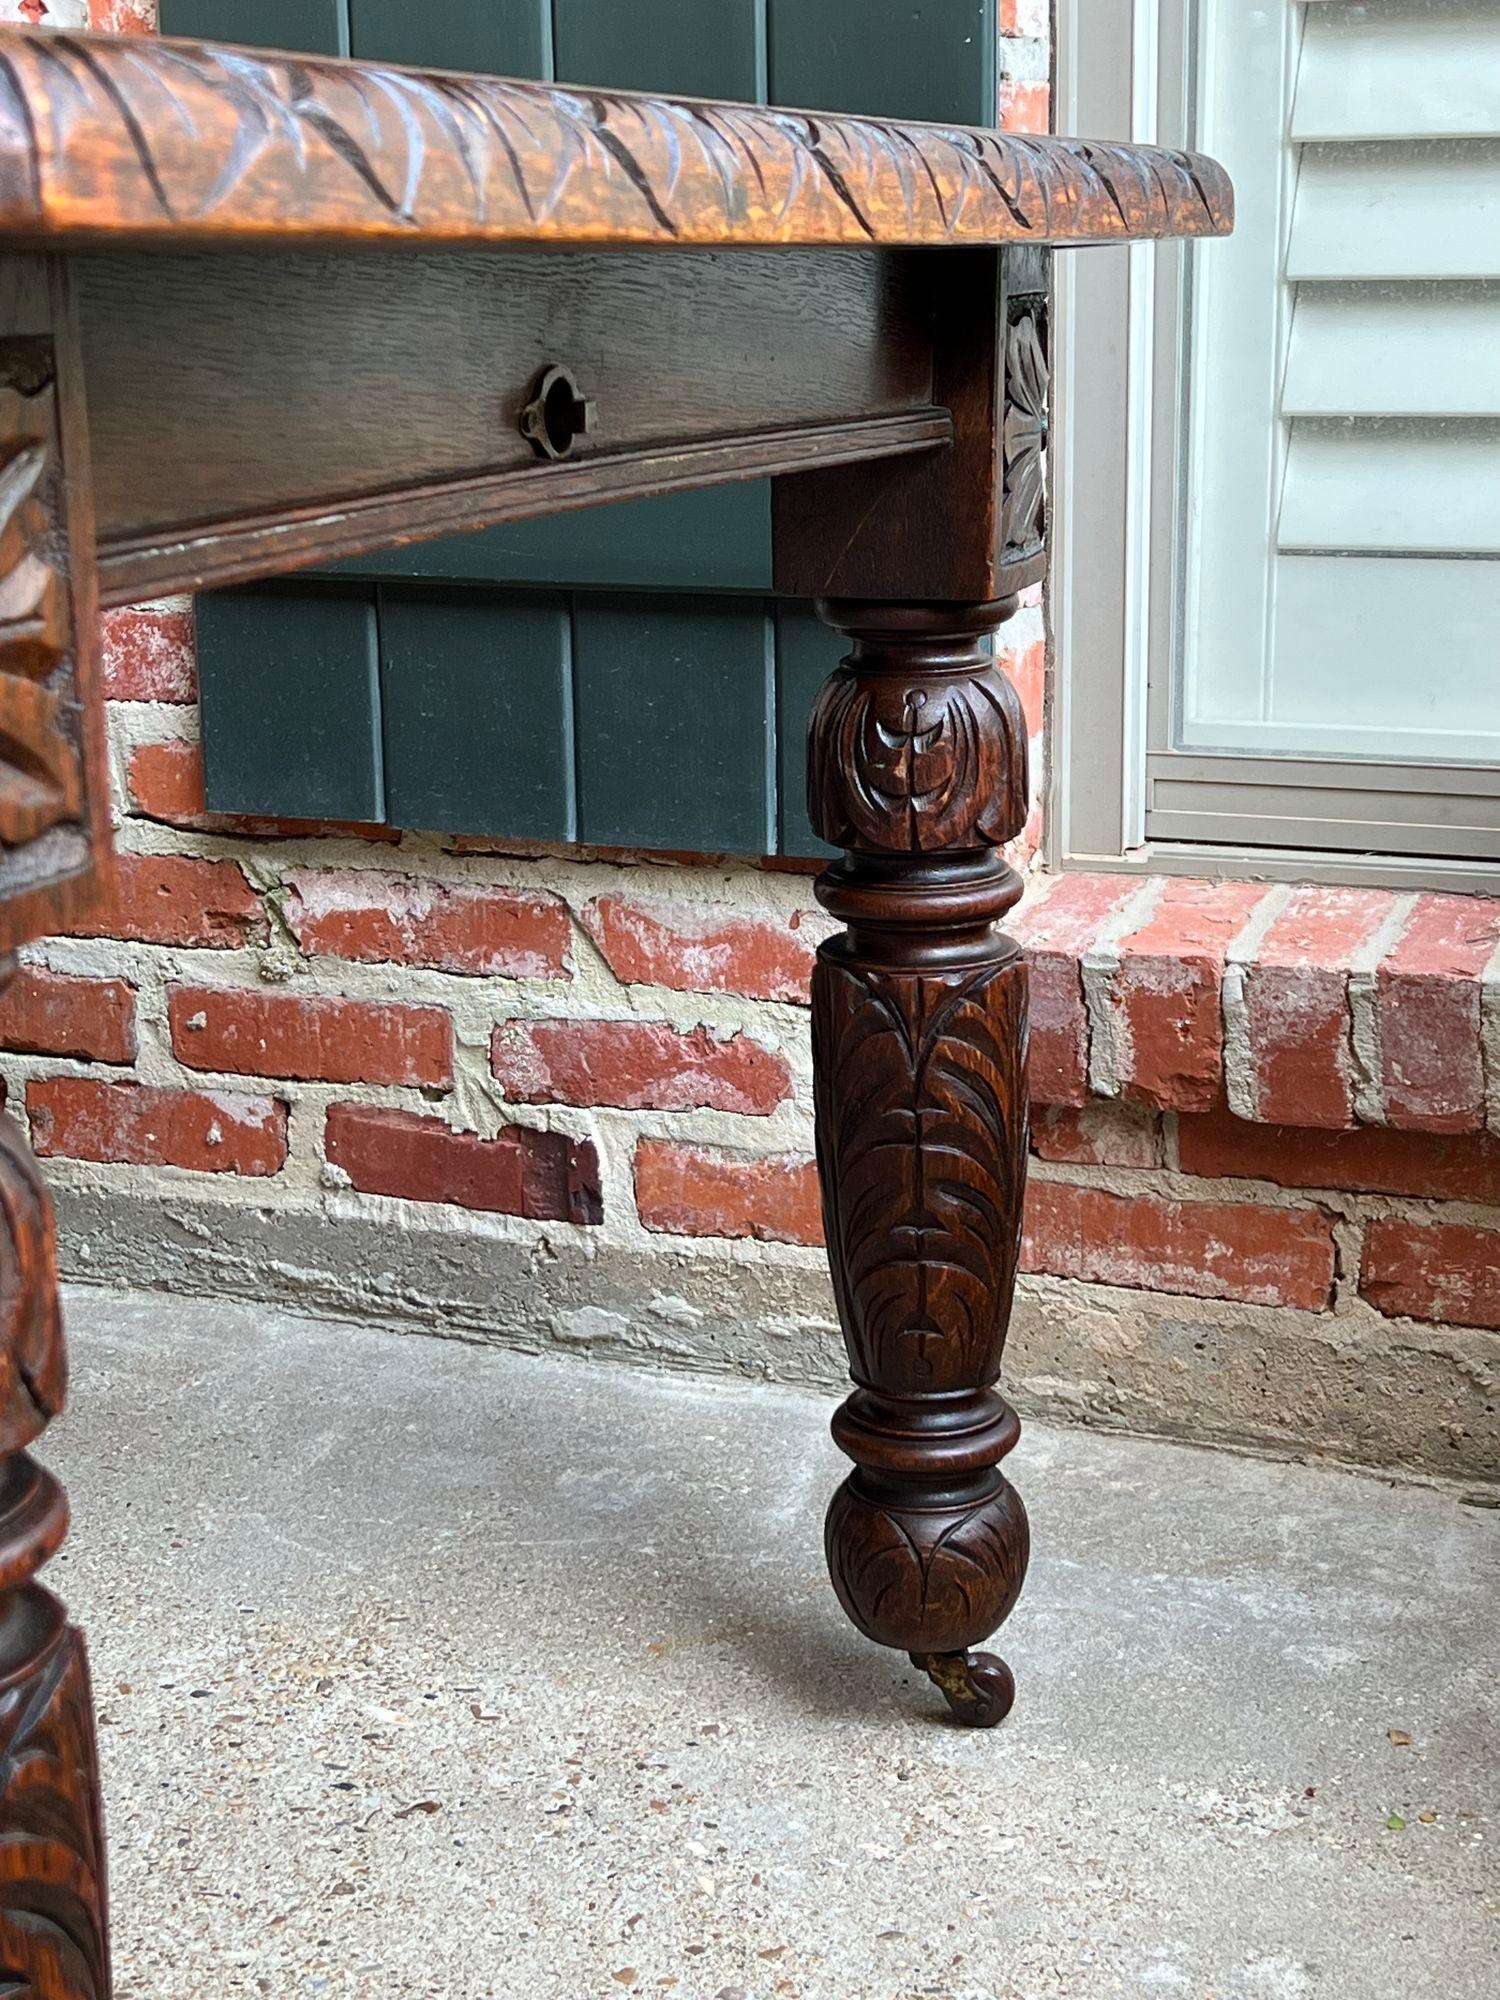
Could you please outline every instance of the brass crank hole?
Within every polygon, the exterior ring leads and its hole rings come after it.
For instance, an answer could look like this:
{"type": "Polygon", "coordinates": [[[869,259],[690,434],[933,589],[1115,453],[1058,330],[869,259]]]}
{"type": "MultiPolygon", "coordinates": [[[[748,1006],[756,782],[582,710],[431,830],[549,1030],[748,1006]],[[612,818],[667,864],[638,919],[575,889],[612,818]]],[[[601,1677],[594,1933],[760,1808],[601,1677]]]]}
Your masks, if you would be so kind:
{"type": "Polygon", "coordinates": [[[521,414],[520,431],[532,444],[539,457],[559,461],[570,454],[578,437],[589,433],[597,419],[596,405],[583,395],[573,374],[565,367],[553,365],[541,373],[521,414]]]}

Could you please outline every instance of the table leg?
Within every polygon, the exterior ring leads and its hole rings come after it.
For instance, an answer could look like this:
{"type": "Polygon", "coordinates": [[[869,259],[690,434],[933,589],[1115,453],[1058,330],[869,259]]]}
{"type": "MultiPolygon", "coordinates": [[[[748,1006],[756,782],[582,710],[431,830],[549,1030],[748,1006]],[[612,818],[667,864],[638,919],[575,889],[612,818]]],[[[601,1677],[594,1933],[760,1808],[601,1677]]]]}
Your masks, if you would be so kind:
{"type": "Polygon", "coordinates": [[[14,1123],[0,1115],[0,1994],[34,1995],[36,2000],[106,2000],[111,1988],[107,1939],[105,1872],[93,1712],[84,1642],[55,1597],[34,1579],[66,1535],[69,1505],[58,1481],[33,1461],[27,1450],[63,1405],[66,1371],[57,1286],[53,1213],[35,1161],[14,1123]]]}
{"type": "Polygon", "coordinates": [[[823,602],[819,613],[854,645],[821,694],[810,725],[809,798],[819,835],[847,853],[819,879],[818,899],[848,927],[822,947],[813,981],[813,1036],[818,1158],[831,1267],[855,1390],[834,1418],[834,1437],[856,1468],[832,1501],[825,1539],[832,1580],[845,1612],[870,1640],[906,1651],[934,1680],[961,1722],[989,1727],[1010,1711],[1015,1683],[1002,1660],[972,1650],[1004,1621],[1020,1593],[1030,1547],[1026,1510],[998,1466],[1020,1435],[1016,1415],[996,1392],[1017,1267],[1027,1152],[1026,1050],[1027,974],[1018,946],[994,927],[1022,890],[998,849],[1021,829],[1027,807],[1026,732],[1018,698],[985,649],[988,637],[1016,607],[1014,599],[980,606],[823,602]]]}
{"type": "MultiPolygon", "coordinates": [[[[35,1160],[17,1122],[0,1113],[0,1995],[23,2000],[107,2000],[111,1987],[95,1731],[84,1642],[56,1598],[35,1579],[67,1533],[69,1504],[58,1482],[28,1452],[64,1403],[66,1374],[51,1206],[35,1160]]],[[[37,257],[0,256],[0,990],[15,976],[13,946],[94,908],[108,874],[109,820],[101,707],[92,669],[96,619],[90,479],[76,335],[63,264],[37,257]]]]}

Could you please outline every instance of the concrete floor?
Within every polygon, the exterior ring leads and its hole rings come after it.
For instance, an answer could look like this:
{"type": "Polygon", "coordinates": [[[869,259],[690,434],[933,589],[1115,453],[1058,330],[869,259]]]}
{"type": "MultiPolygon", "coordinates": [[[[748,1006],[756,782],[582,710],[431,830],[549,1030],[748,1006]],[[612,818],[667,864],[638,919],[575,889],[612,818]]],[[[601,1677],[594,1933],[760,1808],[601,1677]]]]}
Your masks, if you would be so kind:
{"type": "Polygon", "coordinates": [[[238,1995],[574,2000],[636,1992],[696,2000],[1085,2000],[1119,1994],[1374,2000],[1401,1990],[1491,2000],[1500,1992],[1500,1752],[1495,1721],[1500,1518],[1446,1493],[1076,1432],[1031,1430],[1012,1464],[1032,1510],[1036,1558],[1004,1647],[1021,1683],[1016,1714],[989,1735],[953,1728],[902,1660],[867,1647],[843,1624],[821,1572],[820,1514],[840,1471],[820,1401],[783,1392],[681,1382],[204,1302],[78,1289],[70,1297],[76,1411],[46,1445],[74,1492],[76,1534],[49,1575],[92,1631],[112,1843],[120,2000],[212,2000],[238,1995]]]}

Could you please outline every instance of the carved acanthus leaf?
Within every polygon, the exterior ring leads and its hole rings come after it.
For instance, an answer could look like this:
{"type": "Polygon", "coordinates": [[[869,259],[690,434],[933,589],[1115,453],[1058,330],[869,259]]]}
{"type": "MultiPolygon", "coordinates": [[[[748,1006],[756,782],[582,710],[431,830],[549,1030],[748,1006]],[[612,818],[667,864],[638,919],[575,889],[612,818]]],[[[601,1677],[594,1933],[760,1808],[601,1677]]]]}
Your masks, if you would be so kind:
{"type": "Polygon", "coordinates": [[[65,1352],[57,1291],[55,1227],[49,1198],[33,1154],[13,1121],[0,1117],[0,1457],[25,1448],[63,1408],[66,1388],[65,1352]]]}
{"type": "Polygon", "coordinates": [[[88,1673],[82,1639],[76,1631],[62,1630],[29,1674],[0,1692],[0,1824],[5,1832],[0,1854],[0,1994],[13,1993],[27,2000],[108,2000],[110,1980],[103,1914],[103,1855],[88,1673]]]}
{"type": "Polygon", "coordinates": [[[56,503],[56,402],[51,380],[35,387],[39,344],[33,341],[0,342],[0,848],[21,849],[58,824],[79,819],[84,798],[79,746],[67,726],[73,695],[70,651],[72,636],[67,585],[50,556],[51,509],[56,503]]]}
{"type": "Polygon", "coordinates": [[[1021,830],[1025,816],[1028,789],[1026,724],[1017,693],[999,669],[919,678],[846,667],[832,675],[819,697],[810,726],[810,805],[816,831],[832,845],[885,852],[924,853],[1001,845],[1021,830]]]}
{"type": "Polygon", "coordinates": [[[818,1146],[828,1244],[840,1314],[856,1381],[905,1394],[990,1383],[999,1371],[1018,1253],[1027,1141],[1024,1077],[1026,970],[1017,959],[971,971],[930,975],[886,973],[825,954],[815,970],[813,1001],[818,1146]]]}
{"type": "Polygon", "coordinates": [[[1014,560],[1041,552],[1046,540],[1046,450],[1048,435],[1048,366],[1045,339],[1045,307],[1040,302],[1031,310],[1021,312],[1008,327],[1006,347],[1006,400],[1002,439],[1004,488],[1001,539],[1007,559],[1014,560]]]}
{"type": "Polygon", "coordinates": [[[970,1505],[949,1510],[895,1509],[866,1498],[855,1481],[846,1482],[832,1501],[824,1533],[831,1577],[840,1600],[855,1626],[877,1643],[913,1652],[977,1644],[1004,1620],[1019,1595],[1029,1558],[1029,1532],[1025,1511],[1013,1487],[1001,1479],[996,1490],[970,1505]]]}

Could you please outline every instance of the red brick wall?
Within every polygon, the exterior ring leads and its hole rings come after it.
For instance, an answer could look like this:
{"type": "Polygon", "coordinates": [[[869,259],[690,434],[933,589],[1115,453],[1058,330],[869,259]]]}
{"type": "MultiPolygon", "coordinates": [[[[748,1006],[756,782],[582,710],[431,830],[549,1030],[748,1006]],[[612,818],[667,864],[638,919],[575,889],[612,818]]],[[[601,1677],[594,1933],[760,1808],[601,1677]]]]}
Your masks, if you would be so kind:
{"type": "MultiPolygon", "coordinates": [[[[477,844],[343,828],[249,829],[205,815],[193,738],[191,631],[179,607],[111,614],[105,660],[121,811],[122,878],[116,909],[79,936],[43,944],[0,1008],[12,1097],[51,1159],[183,1173],[284,1182],[288,1199],[313,1199],[329,1185],[687,1244],[738,1239],[812,1246],[820,1235],[811,1165],[805,1001],[813,950],[827,927],[803,874],[544,853],[459,852],[477,844]],[[530,1171],[533,1135],[563,1139],[568,1169],[530,1171]]],[[[1500,1097],[1500,903],[1453,896],[1076,875],[1037,881],[1015,926],[1033,955],[1036,1161],[1025,1269],[1068,1281],[1328,1314],[1358,1309],[1475,1326],[1500,1326],[1500,1145],[1489,1126],[1500,1097]]],[[[1017,673],[1040,684],[1039,661],[1021,657],[1017,673]]]]}

